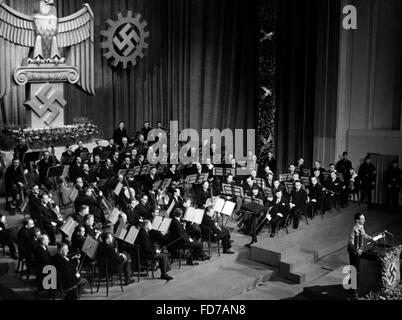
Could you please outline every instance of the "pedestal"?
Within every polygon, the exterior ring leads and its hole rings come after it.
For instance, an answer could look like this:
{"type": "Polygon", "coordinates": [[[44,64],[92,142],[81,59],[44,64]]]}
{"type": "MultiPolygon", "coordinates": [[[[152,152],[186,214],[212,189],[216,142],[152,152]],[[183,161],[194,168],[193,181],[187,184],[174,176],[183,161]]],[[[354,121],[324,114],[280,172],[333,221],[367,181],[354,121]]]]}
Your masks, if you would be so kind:
{"type": "Polygon", "coordinates": [[[14,80],[19,85],[26,85],[28,94],[27,100],[24,104],[27,108],[27,120],[28,124],[31,128],[38,129],[60,126],[64,125],[64,108],[67,103],[64,98],[64,83],[76,84],[79,80],[79,74],[77,68],[63,64],[34,64],[25,64],[14,71],[14,80]]]}

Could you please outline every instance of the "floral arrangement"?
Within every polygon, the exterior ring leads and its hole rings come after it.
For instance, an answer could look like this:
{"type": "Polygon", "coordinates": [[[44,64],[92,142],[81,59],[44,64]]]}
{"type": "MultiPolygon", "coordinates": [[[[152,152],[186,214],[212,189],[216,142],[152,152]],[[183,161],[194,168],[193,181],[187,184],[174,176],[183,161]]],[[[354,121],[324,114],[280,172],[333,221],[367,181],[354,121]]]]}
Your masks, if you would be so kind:
{"type": "Polygon", "coordinates": [[[400,266],[400,260],[401,256],[402,246],[396,246],[396,247],[386,250],[379,256],[379,260],[381,265],[381,280],[380,289],[376,292],[372,292],[364,297],[360,298],[362,300],[402,300],[402,286],[400,283],[400,277],[401,273],[400,266]],[[390,283],[388,278],[389,270],[390,265],[395,264],[396,261],[396,278],[390,283]]]}
{"type": "Polygon", "coordinates": [[[0,135],[0,149],[6,151],[14,149],[22,137],[26,140],[30,149],[41,149],[50,145],[56,146],[63,146],[81,141],[87,143],[100,136],[100,132],[98,126],[91,121],[82,118],[78,119],[74,119],[74,124],[62,126],[39,129],[25,128],[3,128],[0,135]]]}

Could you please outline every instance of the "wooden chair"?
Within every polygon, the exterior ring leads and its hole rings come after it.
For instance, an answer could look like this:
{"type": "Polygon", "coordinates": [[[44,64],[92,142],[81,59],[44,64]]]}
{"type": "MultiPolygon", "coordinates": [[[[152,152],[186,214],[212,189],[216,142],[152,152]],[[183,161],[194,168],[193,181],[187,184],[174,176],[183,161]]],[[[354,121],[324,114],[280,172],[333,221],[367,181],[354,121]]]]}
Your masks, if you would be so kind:
{"type": "MultiPolygon", "coordinates": [[[[106,280],[106,297],[108,297],[109,293],[109,280],[112,287],[113,285],[113,276],[116,274],[109,274],[108,262],[108,258],[104,260],[99,260],[97,261],[98,269],[98,280],[97,291],[95,292],[99,292],[100,284],[101,284],[101,280],[104,279],[106,280]]],[[[122,275],[122,271],[121,269],[118,273],[120,284],[121,289],[122,293],[124,291],[123,286],[122,275]]]]}
{"type": "Polygon", "coordinates": [[[141,248],[139,245],[135,245],[136,253],[137,253],[136,257],[137,261],[136,262],[137,273],[138,283],[140,280],[140,274],[143,269],[145,269],[147,274],[148,277],[149,275],[149,269],[151,269],[152,279],[155,279],[154,270],[155,272],[155,268],[156,262],[155,264],[155,259],[141,259],[141,248]]]}
{"type": "Polygon", "coordinates": [[[201,236],[202,234],[201,240],[203,244],[206,242],[207,242],[208,248],[208,254],[211,258],[211,245],[212,243],[216,243],[217,244],[217,248],[218,256],[220,256],[220,239],[218,238],[213,241],[212,238],[213,235],[212,232],[211,228],[206,226],[200,225],[201,231],[201,236]]]}
{"type": "Polygon", "coordinates": [[[80,297],[79,293],[78,286],[76,285],[70,288],[66,289],[63,288],[63,285],[61,279],[61,275],[59,271],[57,274],[57,286],[59,293],[61,299],[64,300],[66,299],[68,295],[74,295],[74,299],[71,300],[78,300],[80,297]]]}

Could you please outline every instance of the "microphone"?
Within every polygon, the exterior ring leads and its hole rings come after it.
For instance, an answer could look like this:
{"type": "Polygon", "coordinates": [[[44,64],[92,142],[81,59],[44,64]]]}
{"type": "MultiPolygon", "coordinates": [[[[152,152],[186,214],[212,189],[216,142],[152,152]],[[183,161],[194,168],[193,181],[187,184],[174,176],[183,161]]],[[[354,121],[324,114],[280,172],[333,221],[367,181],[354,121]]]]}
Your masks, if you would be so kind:
{"type": "Polygon", "coordinates": [[[382,231],[387,234],[388,234],[393,237],[394,235],[388,231],[386,230],[382,231]]]}

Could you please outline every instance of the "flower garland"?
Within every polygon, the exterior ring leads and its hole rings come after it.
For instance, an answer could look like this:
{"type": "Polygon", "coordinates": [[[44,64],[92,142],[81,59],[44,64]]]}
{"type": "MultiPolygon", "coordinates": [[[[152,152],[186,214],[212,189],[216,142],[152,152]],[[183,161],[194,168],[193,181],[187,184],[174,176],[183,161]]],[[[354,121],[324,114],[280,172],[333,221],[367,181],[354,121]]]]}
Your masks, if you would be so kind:
{"type": "MultiPolygon", "coordinates": [[[[69,125],[39,129],[27,128],[5,128],[1,130],[0,149],[6,151],[13,150],[21,139],[25,139],[30,149],[41,149],[50,145],[57,146],[63,146],[67,144],[75,143],[79,140],[86,143],[100,136],[99,128],[91,121],[87,121],[70,125],[69,125]]],[[[78,119],[81,121],[84,119],[78,119]]]]}

